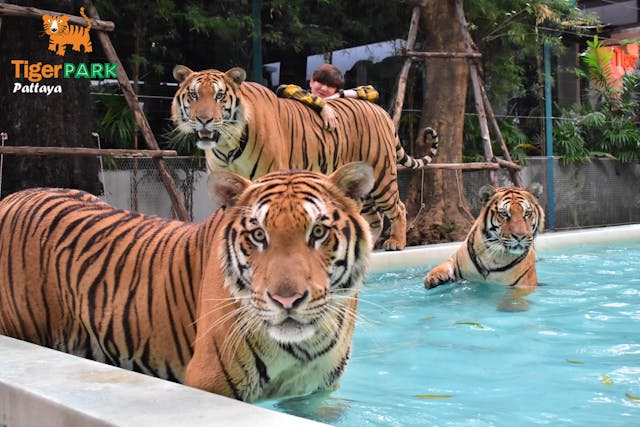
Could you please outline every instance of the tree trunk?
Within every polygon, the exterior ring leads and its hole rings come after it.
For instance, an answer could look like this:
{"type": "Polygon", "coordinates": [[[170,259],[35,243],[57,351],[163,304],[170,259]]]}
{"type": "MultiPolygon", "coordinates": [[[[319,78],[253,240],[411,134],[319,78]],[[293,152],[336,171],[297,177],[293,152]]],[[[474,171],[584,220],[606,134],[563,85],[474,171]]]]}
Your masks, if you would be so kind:
{"type": "MultiPolygon", "coordinates": [[[[424,186],[421,171],[412,171],[407,199],[408,223],[412,225],[408,231],[408,244],[415,245],[464,239],[473,221],[462,185],[462,172],[454,170],[431,170],[424,172],[424,186]],[[422,202],[426,205],[420,210],[422,202]]],[[[437,130],[440,138],[440,147],[436,162],[442,163],[462,162],[463,127],[469,72],[467,58],[426,58],[426,96],[422,105],[421,127],[430,126],[437,130]]],[[[460,25],[457,19],[455,1],[427,0],[421,18],[421,28],[425,38],[425,47],[427,51],[442,51],[465,52],[465,45],[460,25]]],[[[426,154],[426,147],[419,141],[416,146],[416,155],[426,154]]]]}
{"type": "MultiPolygon", "coordinates": [[[[75,64],[91,62],[85,53],[73,51],[71,45],[67,45],[63,56],[48,50],[49,38],[44,32],[42,19],[3,16],[0,29],[0,87],[0,131],[9,134],[5,145],[17,146],[68,147],[82,147],[97,148],[95,139],[91,136],[91,103],[88,79],[62,78],[62,70],[57,78],[44,78],[37,83],[41,86],[61,86],[62,93],[43,94],[14,92],[17,82],[30,87],[31,82],[22,75],[18,78],[12,60],[27,60],[31,65],[36,63],[60,65],[66,62],[75,64]]],[[[35,157],[12,155],[3,155],[1,196],[29,187],[42,186],[78,188],[97,194],[101,193],[102,187],[98,177],[98,159],[82,157],[35,157]]],[[[46,0],[38,1],[26,0],[11,2],[24,6],[34,6],[42,9],[55,11],[62,15],[78,15],[82,1],[64,0],[46,0]]],[[[90,30],[91,39],[96,40],[90,30]]]]}

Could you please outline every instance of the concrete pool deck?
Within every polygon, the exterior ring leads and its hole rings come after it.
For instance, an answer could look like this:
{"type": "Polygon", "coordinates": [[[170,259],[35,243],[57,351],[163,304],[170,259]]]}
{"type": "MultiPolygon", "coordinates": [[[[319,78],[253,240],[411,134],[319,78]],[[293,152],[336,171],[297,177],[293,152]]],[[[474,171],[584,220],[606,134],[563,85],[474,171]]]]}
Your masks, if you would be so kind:
{"type": "MultiPolygon", "coordinates": [[[[147,426],[160,427],[190,426],[275,426],[310,427],[324,424],[262,408],[159,379],[73,356],[0,335],[0,426],[14,427],[101,426],[147,426]]],[[[640,241],[640,224],[582,230],[544,233],[535,240],[537,250],[556,249],[584,244],[600,244],[609,242],[640,241]]],[[[460,246],[460,242],[415,247],[399,252],[377,252],[373,254],[370,271],[374,273],[435,264],[449,257],[460,246]]]]}

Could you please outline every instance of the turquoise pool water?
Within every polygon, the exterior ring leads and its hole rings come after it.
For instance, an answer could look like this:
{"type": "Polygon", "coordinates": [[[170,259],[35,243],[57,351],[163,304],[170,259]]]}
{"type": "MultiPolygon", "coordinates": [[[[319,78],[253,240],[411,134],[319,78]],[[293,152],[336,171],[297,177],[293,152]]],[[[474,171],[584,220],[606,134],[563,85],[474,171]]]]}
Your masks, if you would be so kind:
{"type": "Polygon", "coordinates": [[[506,312],[496,309],[508,295],[507,289],[497,285],[462,283],[447,285],[428,291],[422,287],[422,278],[431,265],[404,271],[370,275],[362,293],[352,358],[339,389],[329,395],[265,402],[261,406],[338,426],[525,426],[529,425],[640,426],[640,242],[547,251],[538,254],[538,277],[543,285],[527,297],[528,311],[506,312]]]}

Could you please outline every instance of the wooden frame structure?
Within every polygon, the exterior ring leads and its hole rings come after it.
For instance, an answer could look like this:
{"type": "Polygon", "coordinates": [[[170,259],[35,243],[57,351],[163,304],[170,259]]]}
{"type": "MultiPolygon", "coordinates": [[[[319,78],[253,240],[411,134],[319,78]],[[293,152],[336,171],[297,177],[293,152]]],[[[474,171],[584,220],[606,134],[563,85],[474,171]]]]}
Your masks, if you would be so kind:
{"type": "MultiPolygon", "coordinates": [[[[151,156],[159,172],[160,178],[168,192],[175,213],[178,219],[185,221],[189,219],[184,203],[166,164],[162,157],[177,155],[175,151],[169,150],[160,150],[159,146],[147,120],[139,104],[137,96],[106,31],[113,31],[116,25],[112,22],[100,20],[98,13],[91,0],[84,0],[85,6],[92,23],[92,30],[96,30],[97,34],[106,56],[109,61],[117,64],[117,78],[124,96],[134,116],[142,136],[150,150],[108,150],[81,148],[57,147],[33,147],[29,146],[13,147],[0,147],[0,154],[9,154],[50,156],[61,155],[90,156],[110,155],[133,156],[151,156]]],[[[51,11],[5,3],[0,3],[0,16],[14,16],[38,18],[46,14],[55,15],[60,15],[60,13],[51,11]]],[[[86,21],[80,16],[69,15],[69,21],[81,26],[86,26],[86,21]]]]}
{"type": "Polygon", "coordinates": [[[462,6],[462,0],[456,0],[457,17],[460,22],[466,47],[464,52],[422,52],[414,50],[421,10],[423,6],[419,4],[415,6],[412,13],[406,46],[401,55],[406,57],[398,77],[396,100],[394,104],[392,120],[397,130],[403,106],[408,75],[413,61],[426,58],[464,58],[468,59],[476,109],[478,114],[486,162],[458,163],[433,163],[426,165],[424,169],[484,170],[489,170],[491,184],[497,186],[497,170],[503,167],[509,170],[510,176],[515,185],[522,186],[522,181],[520,175],[521,166],[513,162],[503,138],[480,76],[478,60],[483,56],[477,50],[467,29],[467,25],[462,6]],[[490,123],[502,150],[505,159],[499,159],[494,156],[492,148],[488,123],[490,123]]]}

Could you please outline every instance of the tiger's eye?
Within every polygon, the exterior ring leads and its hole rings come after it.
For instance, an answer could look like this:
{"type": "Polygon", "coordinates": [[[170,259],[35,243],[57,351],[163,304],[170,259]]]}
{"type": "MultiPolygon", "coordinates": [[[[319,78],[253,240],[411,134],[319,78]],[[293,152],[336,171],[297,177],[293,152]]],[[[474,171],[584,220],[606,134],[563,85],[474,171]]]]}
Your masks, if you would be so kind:
{"type": "Polygon", "coordinates": [[[316,240],[319,240],[325,237],[328,231],[328,228],[321,224],[315,224],[312,229],[311,232],[311,237],[316,240]]]}
{"type": "Polygon", "coordinates": [[[259,243],[263,243],[266,239],[266,235],[263,229],[261,228],[257,228],[251,231],[251,237],[254,242],[259,243]]]}

